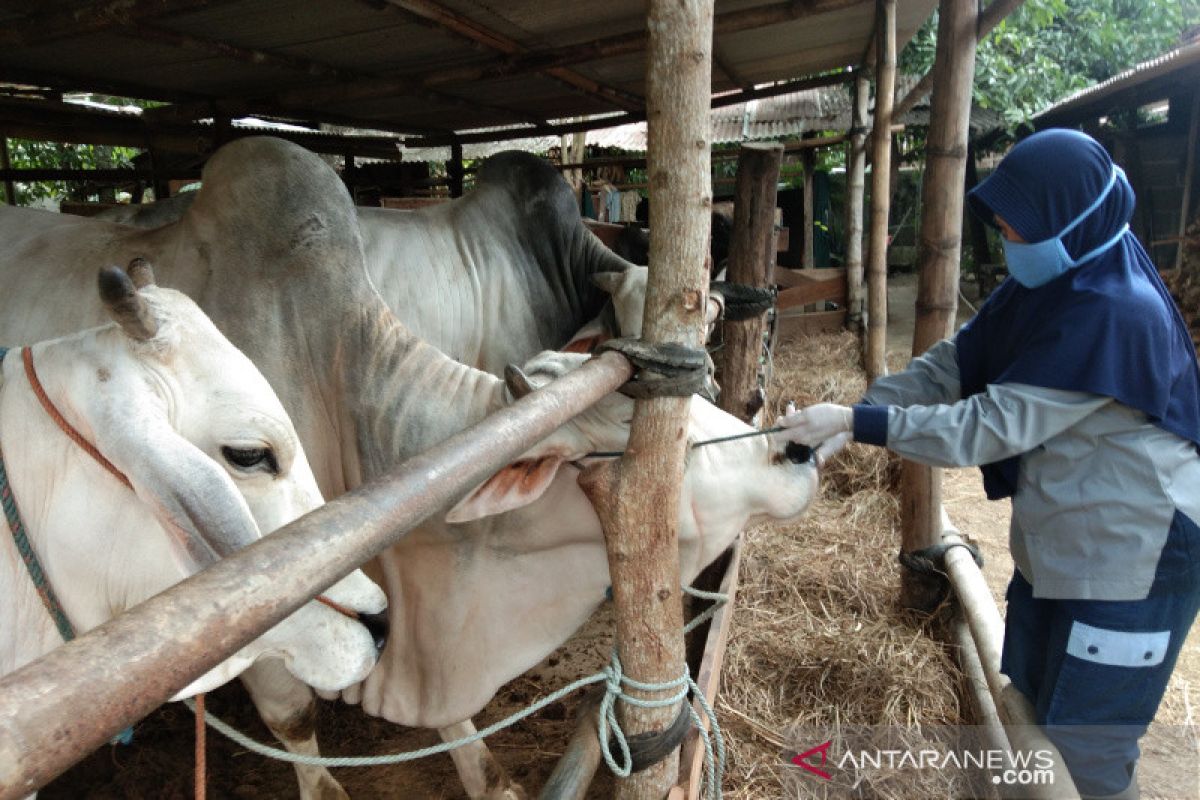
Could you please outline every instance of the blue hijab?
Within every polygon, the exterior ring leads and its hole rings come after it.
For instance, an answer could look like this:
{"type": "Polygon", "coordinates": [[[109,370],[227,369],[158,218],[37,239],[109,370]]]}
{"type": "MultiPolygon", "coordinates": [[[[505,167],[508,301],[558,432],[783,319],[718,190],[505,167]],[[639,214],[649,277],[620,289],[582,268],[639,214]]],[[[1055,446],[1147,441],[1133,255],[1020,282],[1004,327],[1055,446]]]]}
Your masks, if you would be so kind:
{"type": "MultiPolygon", "coordinates": [[[[1150,258],[1132,233],[1127,232],[1110,249],[1036,288],[1027,288],[1008,277],[957,335],[956,344],[963,398],[985,391],[988,384],[1010,382],[1103,395],[1146,414],[1152,424],[1200,445],[1200,370],[1189,332],[1150,258]]],[[[1113,162],[1101,144],[1077,131],[1053,129],[1034,134],[1016,145],[991,175],[967,195],[973,211],[993,226],[995,215],[1002,218],[1029,243],[1054,238],[1099,197],[1113,172],[1113,162]]],[[[1136,198],[1122,173],[1103,202],[1062,239],[1068,253],[1075,259],[1112,238],[1132,217],[1136,198]]],[[[981,467],[988,498],[997,499],[1015,494],[1019,462],[1015,457],[981,467]]]]}

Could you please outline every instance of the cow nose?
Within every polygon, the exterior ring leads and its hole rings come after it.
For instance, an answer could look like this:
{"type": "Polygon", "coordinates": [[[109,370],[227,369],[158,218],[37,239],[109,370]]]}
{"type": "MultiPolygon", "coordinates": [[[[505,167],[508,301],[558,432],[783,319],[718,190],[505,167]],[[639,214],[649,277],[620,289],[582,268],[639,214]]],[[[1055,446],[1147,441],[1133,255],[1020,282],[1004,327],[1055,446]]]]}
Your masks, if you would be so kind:
{"type": "Polygon", "coordinates": [[[791,463],[800,464],[807,463],[812,459],[813,453],[813,449],[809,446],[789,441],[785,448],[785,455],[791,463]]]}
{"type": "Polygon", "coordinates": [[[368,631],[372,636],[377,655],[381,655],[387,643],[389,632],[389,625],[388,612],[386,611],[371,614],[359,612],[358,620],[368,631]]]}

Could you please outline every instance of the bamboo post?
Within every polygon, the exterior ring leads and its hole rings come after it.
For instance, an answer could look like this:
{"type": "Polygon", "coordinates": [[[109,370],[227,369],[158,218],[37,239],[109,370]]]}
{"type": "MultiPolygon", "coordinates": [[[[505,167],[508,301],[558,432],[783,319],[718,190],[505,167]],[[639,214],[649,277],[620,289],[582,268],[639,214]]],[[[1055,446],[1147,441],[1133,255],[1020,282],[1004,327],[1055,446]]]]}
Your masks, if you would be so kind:
{"type": "Polygon", "coordinates": [[[871,226],[868,246],[867,273],[867,333],[865,363],[868,379],[873,380],[885,374],[887,299],[886,295],[890,167],[891,159],[891,127],[896,65],[896,25],[895,0],[876,0],[876,76],[875,107],[872,135],[871,226]]]}
{"type": "MultiPolygon", "coordinates": [[[[774,142],[742,144],[740,148],[737,169],[733,228],[729,260],[729,280],[734,283],[762,287],[771,285],[775,254],[774,212],[777,200],[777,185],[784,146],[774,142]]],[[[762,405],[759,393],[759,363],[766,323],[764,315],[740,321],[728,320],[722,323],[723,347],[717,354],[722,387],[719,404],[722,409],[748,423],[762,405]]]]}
{"type": "MultiPolygon", "coordinates": [[[[975,0],[941,0],[939,7],[938,41],[933,71],[933,89],[922,192],[922,211],[918,241],[918,287],[912,352],[915,357],[952,333],[957,306],[965,175],[976,44],[977,7],[975,0]]],[[[902,551],[918,550],[938,542],[941,532],[941,470],[904,460],[901,473],[902,551]]],[[[902,574],[901,602],[910,607],[921,607],[920,598],[928,596],[928,579],[908,570],[902,574]]]]}
{"type": "MultiPolygon", "coordinates": [[[[650,273],[645,306],[644,341],[651,344],[672,342],[702,348],[708,277],[705,264],[711,210],[709,97],[711,82],[713,0],[650,0],[648,6],[647,103],[649,134],[648,181],[653,198],[650,211],[650,273]]],[[[579,482],[595,507],[605,533],[616,618],[618,652],[625,674],[638,681],[659,683],[678,679],[685,671],[678,537],[679,490],[684,466],[690,397],[661,397],[637,401],[625,456],[618,460],[587,468],[579,482]]],[[[623,800],[662,800],[677,781],[678,750],[661,763],[620,782],[615,795],[623,800]]],[[[621,702],[619,715],[628,735],[665,730],[679,713],[679,707],[641,708],[621,702]]]]}
{"type": "Polygon", "coordinates": [[[866,70],[860,69],[856,73],[853,89],[852,119],[847,146],[846,255],[847,302],[848,308],[847,325],[850,330],[861,333],[863,328],[864,293],[863,238],[863,214],[865,191],[865,172],[868,124],[869,80],[866,70]]]}
{"type": "MultiPolygon", "coordinates": [[[[10,155],[9,150],[9,141],[7,137],[2,137],[0,140],[0,168],[6,172],[11,169],[10,155]]],[[[14,181],[9,177],[5,177],[4,184],[7,204],[13,206],[17,204],[14,181]]]]}
{"type": "Polygon", "coordinates": [[[816,154],[814,149],[806,149],[801,152],[804,178],[803,195],[804,217],[802,268],[807,269],[815,269],[814,244],[815,216],[815,198],[814,179],[816,164],[816,154]]]}
{"type": "Polygon", "coordinates": [[[1198,131],[1200,131],[1200,90],[1195,90],[1190,107],[1189,127],[1184,174],[1183,192],[1181,201],[1180,220],[1178,231],[1179,240],[1177,247],[1175,262],[1175,269],[1181,268],[1182,264],[1184,245],[1183,239],[1186,234],[1190,221],[1189,216],[1192,187],[1194,180],[1198,131]]]}

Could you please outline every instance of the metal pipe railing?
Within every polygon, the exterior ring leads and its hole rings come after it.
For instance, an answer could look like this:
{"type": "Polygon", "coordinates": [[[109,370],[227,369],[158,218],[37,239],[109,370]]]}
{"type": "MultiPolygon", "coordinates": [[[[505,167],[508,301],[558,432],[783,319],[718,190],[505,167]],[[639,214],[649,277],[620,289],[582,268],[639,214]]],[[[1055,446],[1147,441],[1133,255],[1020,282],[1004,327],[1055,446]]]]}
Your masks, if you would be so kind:
{"type": "Polygon", "coordinates": [[[633,369],[621,354],[607,353],[365,485],[338,498],[258,542],[0,679],[0,800],[22,797],[38,789],[124,728],[137,721],[194,680],[467,491],[477,485],[541,439],[629,379],[633,369]]]}

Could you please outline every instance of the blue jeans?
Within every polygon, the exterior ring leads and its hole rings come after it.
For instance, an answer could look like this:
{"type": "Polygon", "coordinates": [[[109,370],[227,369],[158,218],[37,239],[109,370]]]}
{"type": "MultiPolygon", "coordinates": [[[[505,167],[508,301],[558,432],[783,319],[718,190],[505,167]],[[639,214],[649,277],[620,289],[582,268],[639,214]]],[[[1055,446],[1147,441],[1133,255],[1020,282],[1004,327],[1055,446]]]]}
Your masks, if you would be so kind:
{"type": "Polygon", "coordinates": [[[1119,793],[1127,787],[1140,752],[1137,744],[1155,715],[1183,643],[1200,606],[1200,527],[1177,511],[1157,568],[1155,580],[1147,599],[1132,601],[1034,599],[1032,585],[1016,571],[1007,591],[1008,606],[1001,669],[1034,706],[1038,723],[1058,748],[1081,795],[1099,797],[1119,793]]]}

